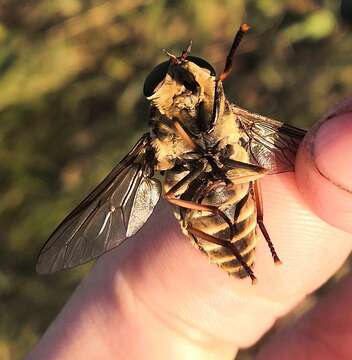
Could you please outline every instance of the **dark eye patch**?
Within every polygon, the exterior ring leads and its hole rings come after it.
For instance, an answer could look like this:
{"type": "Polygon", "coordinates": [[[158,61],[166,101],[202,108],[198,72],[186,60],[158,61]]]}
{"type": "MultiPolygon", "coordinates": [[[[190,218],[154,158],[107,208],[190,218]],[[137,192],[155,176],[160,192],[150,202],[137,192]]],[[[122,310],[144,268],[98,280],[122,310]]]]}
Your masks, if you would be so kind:
{"type": "MultiPolygon", "coordinates": [[[[155,89],[158,85],[165,77],[169,68],[170,60],[161,63],[155,67],[147,77],[144,83],[143,92],[144,96],[148,97],[152,95],[155,89]]],[[[216,73],[214,69],[208,62],[201,58],[193,56],[188,56],[186,61],[191,61],[200,67],[209,70],[211,75],[215,77],[216,73]]]]}
{"type": "Polygon", "coordinates": [[[152,95],[154,91],[157,86],[165,77],[167,73],[169,67],[170,61],[165,61],[156,66],[147,77],[144,83],[143,91],[144,95],[144,96],[148,97],[152,95]]]}
{"type": "Polygon", "coordinates": [[[210,71],[211,76],[215,76],[216,74],[215,69],[205,60],[201,58],[193,56],[189,56],[188,55],[187,60],[192,62],[199,66],[199,67],[204,68],[210,71]]]}

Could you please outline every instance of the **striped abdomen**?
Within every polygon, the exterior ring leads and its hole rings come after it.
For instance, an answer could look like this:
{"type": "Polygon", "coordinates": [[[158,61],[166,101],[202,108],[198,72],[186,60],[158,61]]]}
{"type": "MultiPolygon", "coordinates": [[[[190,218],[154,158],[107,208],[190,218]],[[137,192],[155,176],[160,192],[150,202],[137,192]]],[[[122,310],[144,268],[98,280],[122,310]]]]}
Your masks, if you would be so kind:
{"type": "MultiPolygon", "coordinates": [[[[183,232],[191,239],[193,244],[205,253],[206,253],[211,263],[215,263],[230,275],[236,275],[242,277],[249,275],[243,269],[237,260],[232,250],[223,246],[209,242],[188,233],[187,229],[189,226],[206,233],[214,237],[228,241],[235,245],[237,249],[245,261],[249,266],[253,266],[256,240],[256,234],[257,216],[255,204],[250,189],[250,184],[246,183],[230,187],[223,182],[219,181],[213,181],[211,173],[203,173],[197,178],[186,185],[179,194],[179,198],[206,205],[216,206],[226,215],[233,225],[234,235],[231,239],[231,232],[228,224],[221,216],[205,211],[201,211],[178,208],[175,209],[175,215],[180,221],[183,232]]],[[[170,188],[184,176],[187,172],[181,172],[169,171],[165,180],[165,186],[166,190],[170,188]]]]}

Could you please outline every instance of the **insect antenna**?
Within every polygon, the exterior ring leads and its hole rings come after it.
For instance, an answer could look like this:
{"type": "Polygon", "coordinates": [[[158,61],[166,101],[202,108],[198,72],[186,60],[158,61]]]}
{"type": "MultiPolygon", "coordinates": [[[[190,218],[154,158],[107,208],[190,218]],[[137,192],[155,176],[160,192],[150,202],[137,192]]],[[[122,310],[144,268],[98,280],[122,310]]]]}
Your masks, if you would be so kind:
{"type": "Polygon", "coordinates": [[[192,41],[191,39],[186,49],[184,50],[183,51],[181,55],[181,59],[184,60],[186,60],[189,55],[191,51],[192,45],[192,41]]]}
{"type": "Polygon", "coordinates": [[[182,61],[186,60],[189,55],[191,51],[192,45],[192,41],[191,39],[186,49],[182,51],[182,52],[181,56],[178,57],[172,54],[165,49],[163,49],[163,51],[170,59],[173,63],[177,64],[181,61],[182,61]]]}
{"type": "Polygon", "coordinates": [[[228,55],[226,59],[226,63],[224,69],[220,75],[219,79],[222,81],[226,79],[230,73],[232,69],[233,55],[234,57],[235,52],[239,45],[245,33],[249,31],[250,27],[248,24],[244,23],[245,24],[242,24],[237,32],[230,50],[228,55]]]}
{"type": "Polygon", "coordinates": [[[161,50],[168,56],[173,63],[177,64],[178,62],[178,58],[174,55],[165,49],[161,50]]]}

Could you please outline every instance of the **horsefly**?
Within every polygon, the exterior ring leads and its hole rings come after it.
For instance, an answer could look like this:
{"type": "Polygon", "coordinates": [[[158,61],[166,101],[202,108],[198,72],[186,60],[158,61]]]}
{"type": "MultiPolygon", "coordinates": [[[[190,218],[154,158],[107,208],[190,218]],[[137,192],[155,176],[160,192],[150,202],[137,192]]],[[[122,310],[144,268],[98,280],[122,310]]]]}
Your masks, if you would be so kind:
{"type": "Polygon", "coordinates": [[[212,66],[205,60],[190,55],[191,44],[178,57],[168,53],[169,60],[161,63],[149,74],[144,83],[144,94],[150,102],[150,131],[142,136],[135,146],[95,189],[68,215],[52,234],[41,250],[37,265],[38,273],[49,273],[79,265],[99,256],[117,246],[137,232],[149,218],[161,195],[174,206],[174,212],[180,223],[183,232],[193,244],[208,256],[209,261],[216,264],[229,274],[241,277],[249,276],[254,284],[256,280],[253,270],[255,247],[260,231],[268,245],[275,264],[280,261],[263,222],[263,208],[260,189],[260,180],[263,176],[293,170],[297,149],[305,131],[248,111],[231,103],[226,99],[222,84],[231,72],[233,56],[243,36],[249,29],[248,24],[242,24],[237,33],[226,60],[225,68],[218,77],[212,66]],[[164,176],[163,185],[153,176],[156,171],[164,176]]]}

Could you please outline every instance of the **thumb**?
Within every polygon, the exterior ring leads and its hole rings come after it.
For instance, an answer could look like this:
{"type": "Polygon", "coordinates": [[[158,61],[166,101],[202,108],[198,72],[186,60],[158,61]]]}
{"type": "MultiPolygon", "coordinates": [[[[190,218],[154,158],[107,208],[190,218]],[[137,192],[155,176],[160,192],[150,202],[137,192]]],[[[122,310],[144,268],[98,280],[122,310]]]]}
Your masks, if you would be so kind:
{"type": "Polygon", "coordinates": [[[313,128],[306,137],[297,156],[296,173],[297,184],[304,198],[314,212],[324,220],[332,225],[348,232],[352,232],[352,168],[351,164],[352,152],[352,98],[346,100],[334,108],[318,123],[313,128]]]}

